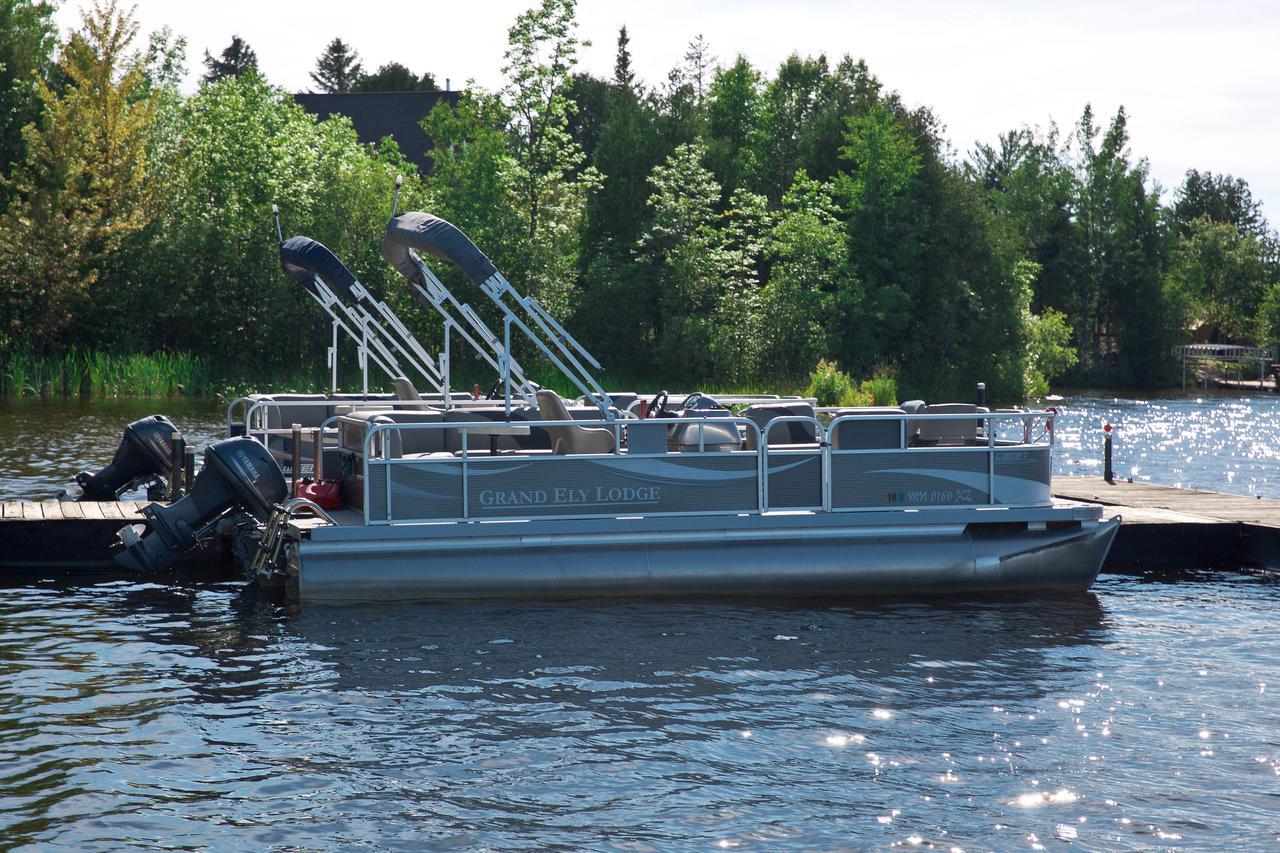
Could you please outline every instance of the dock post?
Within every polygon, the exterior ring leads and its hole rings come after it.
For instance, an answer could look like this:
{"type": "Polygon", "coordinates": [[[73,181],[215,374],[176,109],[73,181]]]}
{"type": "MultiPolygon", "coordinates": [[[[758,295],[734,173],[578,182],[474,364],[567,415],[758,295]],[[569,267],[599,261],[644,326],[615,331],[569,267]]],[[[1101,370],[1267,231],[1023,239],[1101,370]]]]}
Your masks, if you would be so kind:
{"type": "Polygon", "coordinates": [[[194,482],[195,474],[195,460],[196,452],[194,447],[186,446],[184,440],[184,489],[186,493],[190,493],[194,482]]]}
{"type": "Polygon", "coordinates": [[[181,496],[181,478],[184,462],[184,444],[181,432],[173,431],[171,435],[170,453],[171,451],[168,490],[168,500],[177,501],[181,496]]]}
{"type": "Polygon", "coordinates": [[[313,434],[313,479],[318,482],[323,479],[323,429],[320,427],[316,427],[313,434]]]}
{"type": "Polygon", "coordinates": [[[1107,484],[1111,485],[1115,485],[1113,467],[1113,451],[1112,428],[1109,423],[1104,425],[1104,479],[1107,484]]]}
{"type": "Polygon", "coordinates": [[[297,489],[300,477],[302,430],[301,424],[295,423],[291,425],[292,452],[291,461],[292,465],[291,480],[291,496],[296,497],[298,493],[297,489]]]}

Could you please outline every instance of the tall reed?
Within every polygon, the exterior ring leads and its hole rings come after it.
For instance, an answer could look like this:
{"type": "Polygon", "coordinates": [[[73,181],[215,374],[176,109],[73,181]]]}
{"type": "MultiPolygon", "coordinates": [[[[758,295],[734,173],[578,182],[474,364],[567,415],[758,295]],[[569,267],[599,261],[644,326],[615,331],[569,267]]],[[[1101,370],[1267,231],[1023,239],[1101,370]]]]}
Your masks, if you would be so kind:
{"type": "Polygon", "coordinates": [[[39,394],[150,398],[182,396],[198,396],[208,393],[211,384],[208,371],[200,359],[185,353],[119,354],[100,352],[83,352],[73,347],[61,356],[35,356],[21,351],[0,355],[0,396],[12,397],[39,394]]]}

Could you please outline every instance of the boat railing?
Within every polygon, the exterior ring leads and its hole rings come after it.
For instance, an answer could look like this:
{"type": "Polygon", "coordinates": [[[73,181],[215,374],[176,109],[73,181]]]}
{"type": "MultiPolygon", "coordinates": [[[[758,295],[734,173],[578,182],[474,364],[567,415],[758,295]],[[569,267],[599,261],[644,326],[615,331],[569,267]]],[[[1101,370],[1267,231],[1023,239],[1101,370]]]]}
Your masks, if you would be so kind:
{"type": "Polygon", "coordinates": [[[812,444],[769,446],[756,422],[740,417],[505,422],[363,423],[361,447],[345,447],[363,458],[363,515],[367,524],[674,515],[753,514],[784,511],[837,512],[939,508],[1001,508],[1050,504],[1051,412],[998,412],[954,414],[855,414],[839,416],[824,426],[816,417],[792,416],[770,420],[768,430],[788,421],[813,425],[816,440],[812,444]],[[471,438],[494,435],[504,428],[568,427],[608,429],[615,437],[610,453],[556,455],[548,451],[475,452],[471,438]],[[643,427],[698,426],[699,448],[646,453],[623,451],[623,431],[643,427]],[[421,430],[453,430],[461,439],[459,451],[395,456],[393,434],[421,430]],[[930,421],[973,423],[973,431],[960,443],[911,446],[907,427],[930,421]],[[706,429],[728,423],[753,435],[755,450],[725,450],[707,443],[706,429]],[[841,435],[848,425],[886,423],[884,433],[865,447],[841,435]],[[1028,441],[1035,422],[1045,422],[1045,429],[1028,441]],[[1001,427],[1017,435],[1001,439],[1001,427]],[[650,483],[646,489],[632,488],[633,483],[650,483]]]}

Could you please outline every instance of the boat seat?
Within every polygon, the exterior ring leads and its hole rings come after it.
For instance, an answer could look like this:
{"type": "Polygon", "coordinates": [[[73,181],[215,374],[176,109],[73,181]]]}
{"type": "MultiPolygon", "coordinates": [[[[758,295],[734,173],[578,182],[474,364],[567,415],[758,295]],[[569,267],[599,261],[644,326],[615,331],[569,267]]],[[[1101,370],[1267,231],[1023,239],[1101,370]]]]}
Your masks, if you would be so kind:
{"type": "MultiPolygon", "coordinates": [[[[963,445],[976,440],[983,423],[982,418],[958,418],[942,420],[922,420],[918,422],[919,429],[914,442],[920,446],[952,446],[963,445]]],[[[918,413],[926,415],[953,414],[989,414],[988,408],[966,403],[944,403],[924,406],[918,413]]]]}
{"type": "Polygon", "coordinates": [[[395,399],[402,404],[417,404],[408,406],[403,405],[398,408],[406,408],[427,407],[431,404],[424,400],[410,380],[402,375],[392,379],[395,390],[395,399]]]}
{"type": "MultiPolygon", "coordinates": [[[[842,421],[834,425],[830,432],[830,442],[833,450],[890,449],[903,447],[903,428],[901,420],[876,418],[842,421]]],[[[837,417],[864,415],[906,415],[906,410],[900,407],[848,407],[840,409],[835,413],[837,417]]]]}
{"type": "MultiPolygon", "coordinates": [[[[339,422],[341,446],[353,450],[362,450],[365,436],[372,425],[390,423],[410,424],[417,423],[441,423],[444,419],[444,411],[432,409],[405,411],[381,409],[363,409],[343,416],[339,422]]],[[[412,429],[390,431],[391,457],[396,458],[422,453],[443,452],[447,450],[445,443],[447,429],[412,429]]]]}
{"type": "MultiPolygon", "coordinates": [[[[451,409],[444,414],[444,422],[458,425],[509,420],[505,405],[492,405],[487,407],[451,409]]],[[[550,446],[544,437],[537,436],[538,430],[532,430],[529,436],[516,436],[506,435],[497,437],[497,445],[500,450],[515,450],[550,446]]],[[[444,434],[444,449],[451,453],[463,449],[463,433],[461,429],[445,429],[444,434]]],[[[491,443],[491,436],[467,432],[467,447],[469,451],[489,450],[491,443]]],[[[516,422],[535,421],[537,413],[532,407],[512,405],[509,421],[516,422]]]]}
{"type": "MultiPolygon", "coordinates": [[[[814,407],[805,401],[774,401],[763,403],[756,403],[742,410],[738,415],[755,422],[771,447],[780,444],[806,444],[816,442],[816,424],[811,422],[791,421],[769,426],[770,422],[779,417],[796,416],[813,418],[815,414],[814,407]]],[[[748,450],[757,450],[755,432],[747,429],[744,448],[748,450]]]]}
{"type": "MultiPolygon", "coordinates": [[[[612,430],[596,427],[568,426],[548,426],[543,428],[549,436],[554,453],[560,455],[602,453],[613,453],[615,449],[615,436],[612,430]]],[[[547,388],[537,391],[538,410],[542,421],[557,421],[570,420],[571,416],[559,395],[547,388]]]]}

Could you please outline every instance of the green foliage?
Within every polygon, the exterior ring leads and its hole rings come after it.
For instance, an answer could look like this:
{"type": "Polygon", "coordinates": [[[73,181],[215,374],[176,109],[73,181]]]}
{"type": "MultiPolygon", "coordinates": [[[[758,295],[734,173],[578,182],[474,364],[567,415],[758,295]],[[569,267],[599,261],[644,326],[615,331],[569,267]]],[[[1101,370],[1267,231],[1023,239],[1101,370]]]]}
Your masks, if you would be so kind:
{"type": "Polygon", "coordinates": [[[886,370],[879,370],[867,379],[857,382],[848,374],[841,371],[835,362],[821,358],[809,376],[809,383],[804,392],[805,396],[815,399],[819,407],[834,407],[896,406],[898,402],[896,379],[886,370]]]}
{"type": "Polygon", "coordinates": [[[35,0],[0,0],[0,208],[9,200],[9,188],[6,181],[15,165],[25,161],[26,149],[22,128],[37,121],[42,111],[39,82],[50,73],[56,41],[56,28],[53,21],[54,4],[35,0]]]}
{"type": "Polygon", "coordinates": [[[1071,346],[1072,331],[1064,313],[1052,308],[1046,308],[1039,314],[1032,312],[1033,284],[1040,271],[1040,266],[1026,259],[1015,263],[1013,274],[1019,293],[1023,327],[1026,337],[1023,395],[1027,397],[1042,397],[1049,393],[1049,381],[1061,376],[1074,367],[1078,359],[1077,351],[1071,346]]]}
{"type": "Polygon", "coordinates": [[[810,375],[809,382],[805,392],[806,396],[816,399],[818,406],[823,407],[842,405],[843,401],[856,398],[856,390],[853,380],[848,374],[841,371],[835,362],[820,359],[810,375]]]}
{"type": "Polygon", "coordinates": [[[149,167],[150,142],[159,98],[147,85],[143,59],[130,49],[138,31],[136,23],[110,3],[97,5],[83,13],[81,29],[70,35],[57,64],[64,81],[61,93],[40,82],[37,87],[44,111],[39,125],[28,125],[22,132],[27,157],[14,174],[12,198],[0,219],[0,275],[7,284],[0,293],[0,344],[37,350],[41,354],[63,350],[73,315],[85,309],[104,262],[119,252],[128,238],[145,227],[154,215],[156,194],[149,167]]]}
{"type": "Polygon", "coordinates": [[[205,51],[204,62],[206,72],[201,83],[208,84],[230,77],[239,77],[250,72],[258,72],[258,64],[256,52],[238,35],[233,35],[231,42],[221,53],[219,57],[213,57],[208,50],[205,51]]]}
{"type": "Polygon", "coordinates": [[[425,72],[419,77],[406,66],[398,62],[393,61],[382,65],[373,73],[358,75],[351,87],[351,91],[358,92],[435,91],[437,87],[436,80],[430,72],[425,72]]]}
{"type": "Polygon", "coordinates": [[[1215,330],[1232,340],[1249,339],[1255,330],[1255,310],[1262,302],[1268,288],[1268,272],[1258,238],[1250,234],[1242,234],[1234,224],[1212,222],[1206,215],[1189,222],[1186,233],[1177,240],[1164,284],[1166,298],[1175,315],[1176,327],[1187,331],[1202,325],[1215,330]]]}
{"type": "Polygon", "coordinates": [[[310,75],[311,79],[324,93],[349,93],[362,76],[362,65],[358,52],[340,38],[334,37],[317,60],[316,68],[310,75]]]}
{"type": "Polygon", "coordinates": [[[0,396],[18,396],[38,394],[80,395],[106,397],[152,398],[201,395],[207,392],[209,385],[208,373],[202,360],[185,353],[115,354],[99,352],[83,353],[73,347],[60,356],[34,355],[26,351],[11,352],[0,361],[0,396]]]}
{"type": "MultiPolygon", "coordinates": [[[[938,120],[925,108],[909,109],[858,60],[791,56],[770,74],[740,57],[720,67],[700,35],[664,81],[647,89],[634,77],[631,38],[620,30],[613,73],[607,80],[579,72],[574,0],[539,0],[509,28],[502,87],[493,93],[472,85],[421,122],[434,143],[435,172],[419,177],[391,141],[363,146],[346,118],[317,121],[259,75],[252,50],[237,36],[217,60],[206,53],[206,82],[190,97],[180,93],[186,43],[161,30],[143,53],[130,46],[137,28],[112,3],[94,8],[51,66],[53,30],[49,6],[30,0],[0,0],[0,157],[19,157],[0,187],[0,369],[9,388],[38,390],[83,376],[91,387],[169,394],[175,386],[235,389],[271,376],[301,388],[323,388],[329,327],[298,286],[280,274],[269,206],[280,203],[286,230],[320,239],[377,295],[398,310],[429,350],[440,346],[440,327],[416,307],[378,251],[396,174],[406,175],[400,208],[429,210],[461,226],[518,289],[537,298],[603,360],[610,383],[729,390],[799,389],[806,381],[830,404],[887,404],[899,395],[960,399],[979,380],[997,401],[1045,391],[1050,380],[1150,385],[1165,378],[1167,344],[1206,322],[1221,339],[1280,342],[1280,243],[1241,179],[1193,171],[1164,209],[1143,162],[1131,154],[1124,110],[1101,127],[1088,107],[1070,134],[1020,128],[956,161],[938,120]],[[141,361],[129,353],[199,352],[199,370],[158,355],[141,361]]],[[[360,75],[352,49],[335,39],[316,78],[327,91],[381,91],[435,88],[396,62],[360,75]]],[[[456,375],[487,384],[488,369],[459,355],[456,375]]],[[[531,375],[555,385],[549,365],[520,350],[531,375]]],[[[461,296],[473,288],[456,269],[434,267],[461,296]]],[[[484,299],[466,298],[492,326],[496,318],[484,299]]]]}

